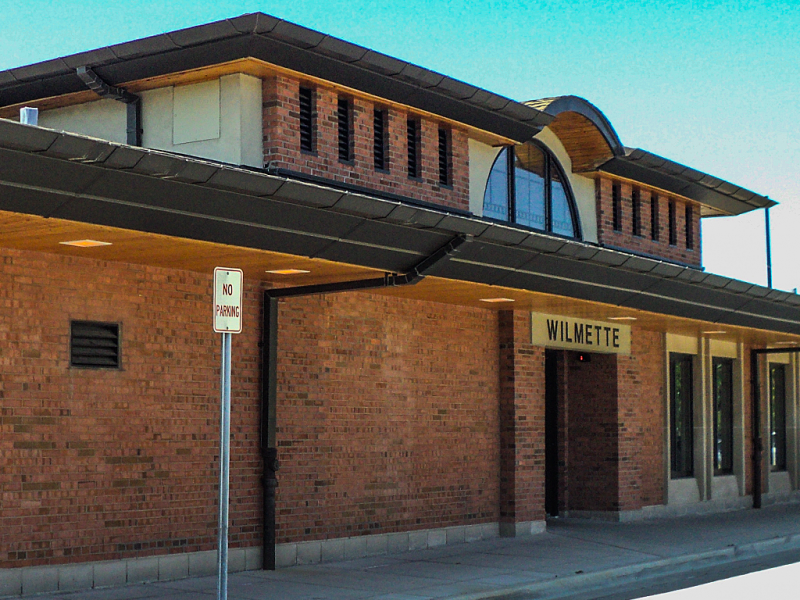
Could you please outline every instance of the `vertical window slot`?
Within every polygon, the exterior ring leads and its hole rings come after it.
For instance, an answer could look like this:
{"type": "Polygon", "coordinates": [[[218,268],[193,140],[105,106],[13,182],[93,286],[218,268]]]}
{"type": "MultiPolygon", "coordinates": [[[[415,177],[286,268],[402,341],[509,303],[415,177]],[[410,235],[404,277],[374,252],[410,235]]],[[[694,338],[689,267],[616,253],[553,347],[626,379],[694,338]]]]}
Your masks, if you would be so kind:
{"type": "Polygon", "coordinates": [[[299,119],[300,141],[300,150],[308,152],[314,152],[314,132],[315,128],[314,109],[314,94],[312,89],[307,87],[299,87],[299,119]]]}

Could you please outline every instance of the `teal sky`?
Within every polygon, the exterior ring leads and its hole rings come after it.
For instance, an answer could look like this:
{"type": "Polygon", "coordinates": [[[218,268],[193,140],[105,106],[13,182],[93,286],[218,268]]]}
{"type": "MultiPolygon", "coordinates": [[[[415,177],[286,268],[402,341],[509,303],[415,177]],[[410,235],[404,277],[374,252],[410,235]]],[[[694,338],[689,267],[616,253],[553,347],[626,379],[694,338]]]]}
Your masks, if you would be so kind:
{"type": "MultiPolygon", "coordinates": [[[[648,1],[559,1],[517,2],[480,0],[461,2],[302,0],[265,2],[220,0],[214,2],[162,1],[0,1],[0,70],[256,11],[264,12],[392,55],[518,100],[570,94],[584,97],[605,113],[626,146],[640,147],[766,195],[782,204],[773,210],[773,287],[789,290],[800,286],[799,243],[800,215],[800,4],[783,1],[740,2],[723,0],[702,2],[648,1]]],[[[704,265],[710,271],[761,284],[766,282],[763,210],[744,217],[703,220],[704,265]]]]}

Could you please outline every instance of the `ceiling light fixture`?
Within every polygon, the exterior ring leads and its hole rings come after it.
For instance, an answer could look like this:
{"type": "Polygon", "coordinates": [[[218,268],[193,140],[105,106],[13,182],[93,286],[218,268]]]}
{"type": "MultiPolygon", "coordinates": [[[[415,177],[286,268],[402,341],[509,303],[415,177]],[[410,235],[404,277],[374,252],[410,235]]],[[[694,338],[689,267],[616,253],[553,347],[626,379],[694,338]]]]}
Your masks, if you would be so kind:
{"type": "Polygon", "coordinates": [[[711,330],[709,331],[703,331],[702,333],[705,335],[726,334],[728,332],[724,330],[711,330]]]}
{"type": "Polygon", "coordinates": [[[306,274],[311,272],[309,270],[299,269],[293,269],[285,269],[267,270],[266,272],[271,274],[286,275],[306,274]]]}
{"type": "Polygon", "coordinates": [[[82,239],[84,240],[65,241],[59,242],[59,244],[83,248],[95,247],[113,245],[109,242],[106,242],[88,239],[82,239]]]}
{"type": "Polygon", "coordinates": [[[615,317],[609,317],[606,319],[613,321],[634,321],[638,319],[636,317],[628,316],[617,316],[615,317]]]}
{"type": "Polygon", "coordinates": [[[490,303],[513,302],[516,300],[509,298],[499,297],[497,298],[482,298],[478,301],[490,303]]]}

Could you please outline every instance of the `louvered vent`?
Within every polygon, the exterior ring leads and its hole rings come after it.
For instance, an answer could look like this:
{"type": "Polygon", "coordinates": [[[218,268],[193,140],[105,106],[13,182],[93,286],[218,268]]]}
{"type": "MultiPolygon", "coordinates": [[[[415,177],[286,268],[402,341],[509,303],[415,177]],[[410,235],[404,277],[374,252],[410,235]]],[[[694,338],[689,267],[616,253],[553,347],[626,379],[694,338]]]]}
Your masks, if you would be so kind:
{"type": "Polygon", "coordinates": [[[352,152],[350,114],[350,103],[348,99],[344,98],[339,98],[338,103],[338,145],[339,159],[343,161],[348,161],[352,160],[352,152]]]}
{"type": "Polygon", "coordinates": [[[300,139],[300,146],[303,151],[313,152],[313,91],[311,88],[299,87],[299,117],[300,139]]]}
{"type": "Polygon", "coordinates": [[[451,179],[449,160],[450,156],[449,139],[448,131],[442,128],[440,128],[438,132],[439,144],[439,183],[442,185],[450,185],[451,179]]]}
{"type": "Polygon", "coordinates": [[[71,326],[71,366],[86,368],[120,368],[120,350],[119,325],[115,323],[92,322],[86,321],[72,321],[71,326]]]}
{"type": "Polygon", "coordinates": [[[418,142],[419,136],[419,122],[412,119],[408,119],[407,124],[408,163],[408,176],[412,178],[416,178],[420,176],[419,161],[419,146],[418,142]]]}
{"type": "Polygon", "coordinates": [[[375,169],[386,170],[386,139],[385,135],[386,129],[386,110],[374,110],[374,165],[375,169]]]}

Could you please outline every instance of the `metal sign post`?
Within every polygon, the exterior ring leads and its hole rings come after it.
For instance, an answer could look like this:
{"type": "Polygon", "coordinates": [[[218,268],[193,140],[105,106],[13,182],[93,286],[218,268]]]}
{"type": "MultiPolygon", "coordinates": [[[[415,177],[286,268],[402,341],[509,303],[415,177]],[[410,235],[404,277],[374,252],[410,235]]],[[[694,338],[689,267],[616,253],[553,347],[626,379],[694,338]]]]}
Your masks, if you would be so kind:
{"type": "Polygon", "coordinates": [[[214,271],[214,294],[213,298],[214,314],[213,321],[214,331],[221,333],[221,380],[220,463],[218,537],[218,577],[217,596],[218,600],[227,600],[228,547],[229,481],[230,447],[231,381],[231,351],[232,333],[240,333],[242,329],[242,292],[243,274],[241,270],[216,267],[214,271]]]}

